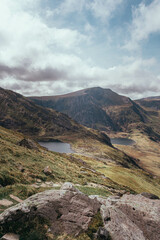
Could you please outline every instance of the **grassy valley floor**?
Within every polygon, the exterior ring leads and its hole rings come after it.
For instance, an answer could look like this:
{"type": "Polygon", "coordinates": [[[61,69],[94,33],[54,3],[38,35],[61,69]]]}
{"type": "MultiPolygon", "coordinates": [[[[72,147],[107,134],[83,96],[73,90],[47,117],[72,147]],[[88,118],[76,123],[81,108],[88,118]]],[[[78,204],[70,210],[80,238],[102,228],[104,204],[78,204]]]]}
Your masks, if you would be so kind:
{"type": "Polygon", "coordinates": [[[155,176],[160,177],[160,143],[151,140],[145,135],[135,130],[134,132],[129,134],[125,133],[110,134],[110,137],[118,137],[116,138],[122,137],[126,137],[131,139],[135,141],[136,142],[134,145],[130,146],[118,145],[113,145],[118,149],[123,151],[130,156],[131,156],[140,160],[139,165],[144,169],[155,176]]]}

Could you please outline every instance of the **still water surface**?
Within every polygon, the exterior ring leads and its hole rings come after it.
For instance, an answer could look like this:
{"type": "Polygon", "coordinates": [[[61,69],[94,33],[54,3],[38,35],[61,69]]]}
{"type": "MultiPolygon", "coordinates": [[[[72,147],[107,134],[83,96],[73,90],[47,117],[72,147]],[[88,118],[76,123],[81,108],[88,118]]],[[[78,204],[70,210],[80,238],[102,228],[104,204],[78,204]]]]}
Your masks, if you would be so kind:
{"type": "Polygon", "coordinates": [[[72,149],[71,148],[70,144],[66,143],[58,142],[39,142],[40,145],[48,149],[48,150],[57,152],[62,153],[74,153],[72,149]]]}
{"type": "Polygon", "coordinates": [[[135,141],[132,140],[127,138],[111,138],[111,143],[113,144],[124,145],[128,146],[126,145],[130,146],[136,143],[135,142],[135,141]]]}

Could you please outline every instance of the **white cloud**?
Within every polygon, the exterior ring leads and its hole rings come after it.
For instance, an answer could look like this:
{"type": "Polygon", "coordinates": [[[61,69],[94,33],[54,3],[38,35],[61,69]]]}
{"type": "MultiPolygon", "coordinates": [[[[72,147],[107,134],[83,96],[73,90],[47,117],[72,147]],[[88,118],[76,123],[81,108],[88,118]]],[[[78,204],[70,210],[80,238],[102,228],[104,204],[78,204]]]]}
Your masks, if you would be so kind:
{"type": "Polygon", "coordinates": [[[95,17],[99,18],[104,21],[109,20],[109,18],[111,18],[113,13],[117,8],[123,1],[123,0],[93,0],[92,3],[89,4],[89,6],[95,17]]]}
{"type": "Polygon", "coordinates": [[[153,0],[153,2],[149,5],[145,5],[145,3],[143,2],[136,8],[133,9],[133,20],[129,30],[130,32],[131,38],[128,42],[125,47],[130,50],[135,50],[133,49],[138,48],[141,41],[147,39],[151,34],[156,33],[160,33],[160,1],[158,0],[153,0]]]}
{"type": "MultiPolygon", "coordinates": [[[[98,85],[105,88],[110,87],[122,93],[135,95],[136,94],[142,95],[146,93],[152,93],[158,91],[159,82],[159,78],[152,73],[152,68],[157,64],[154,58],[146,60],[140,58],[136,59],[132,57],[126,57],[122,63],[108,68],[94,65],[94,59],[80,53],[86,50],[86,44],[90,38],[85,35],[89,32],[91,36],[96,37],[97,32],[92,25],[86,22],[83,27],[85,33],[81,33],[76,29],[75,30],[65,27],[57,27],[54,21],[49,24],[41,15],[41,0],[36,0],[32,6],[33,0],[22,1],[20,0],[0,0],[0,78],[0,85],[5,88],[9,88],[27,95],[47,95],[62,94],[71,91],[73,91],[88,87],[93,87],[98,85]],[[82,60],[82,55],[85,56],[82,60]]],[[[99,18],[106,21],[111,17],[116,8],[123,0],[117,0],[113,1],[109,0],[102,0],[86,1],[82,0],[78,3],[74,0],[67,0],[62,2],[61,7],[66,7],[66,14],[75,11],[82,11],[83,8],[87,9],[93,13],[95,17],[99,18]]],[[[105,53],[110,54],[104,49],[103,49],[100,42],[99,46],[100,52],[96,60],[98,62],[100,57],[105,58],[105,53]]],[[[90,46],[90,51],[94,51],[98,44],[93,42],[90,46]]],[[[51,16],[52,12],[46,13],[51,16]]],[[[135,41],[141,41],[139,40],[133,39],[135,41]]]]}
{"type": "MultiPolygon", "coordinates": [[[[32,72],[28,76],[28,80],[32,81],[32,88],[29,81],[23,79],[23,74],[21,81],[14,79],[4,78],[2,82],[1,86],[5,88],[10,88],[19,92],[25,95],[50,95],[63,94],[69,92],[78,90],[84,88],[99,86],[106,88],[110,88],[119,93],[127,95],[134,98],[139,98],[143,96],[157,95],[160,90],[159,85],[159,77],[153,74],[150,70],[155,63],[155,59],[142,60],[144,59],[135,59],[127,64],[115,66],[107,69],[95,66],[90,66],[83,61],[79,58],[72,55],[56,55],[56,59],[54,62],[53,67],[57,64],[59,68],[59,72],[55,71],[52,69],[45,71],[40,70],[36,72],[32,72]]],[[[12,71],[18,71],[18,69],[12,69],[12,71]]],[[[18,74],[21,73],[19,70],[18,74]]]]}
{"type": "MultiPolygon", "coordinates": [[[[0,3],[0,33],[1,39],[6,39],[1,46],[0,58],[0,62],[4,62],[7,64],[15,64],[18,60],[26,58],[31,58],[32,62],[36,62],[36,65],[42,59],[49,58],[51,54],[56,52],[57,49],[62,52],[66,50],[72,49],[72,51],[79,51],[78,47],[83,41],[87,42],[87,37],[76,30],[73,30],[66,28],[49,27],[43,20],[40,15],[37,15],[38,9],[32,12],[25,10],[25,4],[21,4],[22,1],[16,1],[16,3],[10,0],[4,1],[2,0],[0,3]]],[[[37,0],[37,7],[39,6],[38,3],[39,1],[37,0]]],[[[31,0],[27,0],[27,2],[31,2],[31,0]]]]}
{"type": "Polygon", "coordinates": [[[94,28],[91,24],[87,22],[84,27],[84,29],[86,33],[91,33],[89,34],[94,33],[95,29],[94,28]]]}
{"type": "Polygon", "coordinates": [[[94,1],[88,0],[79,0],[77,3],[77,0],[64,0],[56,9],[52,11],[52,15],[57,14],[62,14],[62,11],[64,15],[77,12],[80,13],[84,10],[90,11],[93,15],[93,16],[102,20],[103,21],[108,21],[112,16],[114,12],[117,8],[124,0],[92,0],[94,1]]]}
{"type": "Polygon", "coordinates": [[[80,1],[74,0],[64,0],[54,11],[53,9],[53,13],[57,14],[61,14],[63,13],[64,15],[74,12],[81,12],[86,5],[86,2],[89,0],[78,0],[80,1]]]}

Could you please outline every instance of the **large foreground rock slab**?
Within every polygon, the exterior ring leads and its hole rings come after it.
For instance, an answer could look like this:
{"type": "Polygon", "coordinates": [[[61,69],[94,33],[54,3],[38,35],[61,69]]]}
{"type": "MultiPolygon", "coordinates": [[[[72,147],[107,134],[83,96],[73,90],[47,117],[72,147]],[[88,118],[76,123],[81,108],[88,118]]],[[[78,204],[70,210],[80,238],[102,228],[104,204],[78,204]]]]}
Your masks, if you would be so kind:
{"type": "MultiPolygon", "coordinates": [[[[25,201],[7,209],[0,216],[0,227],[6,225],[11,225],[18,222],[22,225],[26,222],[37,217],[41,217],[50,223],[47,229],[47,234],[56,235],[63,235],[64,234],[77,236],[83,232],[88,231],[90,225],[94,216],[100,211],[104,225],[105,226],[100,225],[99,229],[97,227],[93,235],[97,239],[101,239],[106,240],[110,239],[115,240],[160,240],[160,200],[155,196],[150,194],[128,195],[126,194],[121,197],[119,196],[111,196],[107,198],[98,196],[92,196],[88,197],[75,188],[71,183],[65,183],[60,190],[51,190],[36,194],[26,200],[25,201]]],[[[20,240],[23,232],[13,231],[15,233],[20,235],[20,240]]],[[[2,231],[4,234],[10,233],[2,231]]]]}
{"type": "Polygon", "coordinates": [[[49,190],[32,196],[23,202],[18,204],[17,205],[6,210],[0,215],[0,226],[5,224],[9,224],[13,222],[20,221],[23,223],[29,219],[39,216],[47,220],[51,223],[50,228],[50,232],[53,234],[59,234],[64,232],[68,234],[76,235],[87,230],[93,216],[97,213],[100,208],[100,203],[95,199],[91,199],[85,195],[80,192],[69,183],[65,183],[60,190],[49,190]]]}
{"type": "Polygon", "coordinates": [[[112,196],[106,199],[99,197],[96,198],[102,203],[101,209],[101,213],[104,223],[104,227],[109,233],[112,239],[113,240],[160,240],[160,200],[156,199],[148,199],[148,195],[145,197],[139,194],[140,195],[123,195],[121,198],[117,196],[112,196]]]}

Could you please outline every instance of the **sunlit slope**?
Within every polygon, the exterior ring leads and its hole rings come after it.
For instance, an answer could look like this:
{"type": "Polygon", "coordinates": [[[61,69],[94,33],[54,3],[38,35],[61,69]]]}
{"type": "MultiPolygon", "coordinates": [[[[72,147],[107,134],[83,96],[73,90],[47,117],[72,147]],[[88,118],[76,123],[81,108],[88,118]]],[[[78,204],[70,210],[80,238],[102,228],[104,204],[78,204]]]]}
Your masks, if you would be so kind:
{"type": "MultiPolygon", "coordinates": [[[[94,143],[90,142],[88,146],[93,148],[92,154],[87,152],[83,146],[83,153],[80,154],[80,149],[82,150],[82,146],[80,147],[80,143],[76,143],[75,148],[79,149],[79,153],[69,155],[50,152],[37,145],[38,150],[30,149],[25,147],[19,146],[19,142],[25,137],[23,135],[0,127],[0,153],[1,151],[0,162],[1,166],[0,171],[0,183],[2,186],[0,189],[0,197],[1,199],[5,198],[10,199],[10,194],[13,194],[23,199],[38,191],[42,191],[47,188],[45,184],[39,188],[35,188],[34,185],[39,180],[43,183],[49,182],[58,183],[70,181],[81,186],[81,190],[83,190],[89,194],[104,194],[102,195],[114,194],[114,192],[126,191],[141,192],[145,191],[160,195],[160,190],[158,180],[154,179],[143,171],[132,165],[128,168],[116,163],[112,160],[116,158],[116,150],[111,153],[114,155],[109,157],[110,153],[108,151],[108,158],[105,156],[102,157],[102,151],[107,151],[107,146],[98,142],[94,143]],[[46,166],[49,166],[52,172],[52,175],[46,175],[43,171],[46,166]],[[94,187],[90,187],[90,183],[95,183],[94,187]],[[97,151],[97,155],[93,154],[97,151]]],[[[117,152],[117,159],[122,160],[123,152],[118,157],[118,150],[117,152]]]]}

